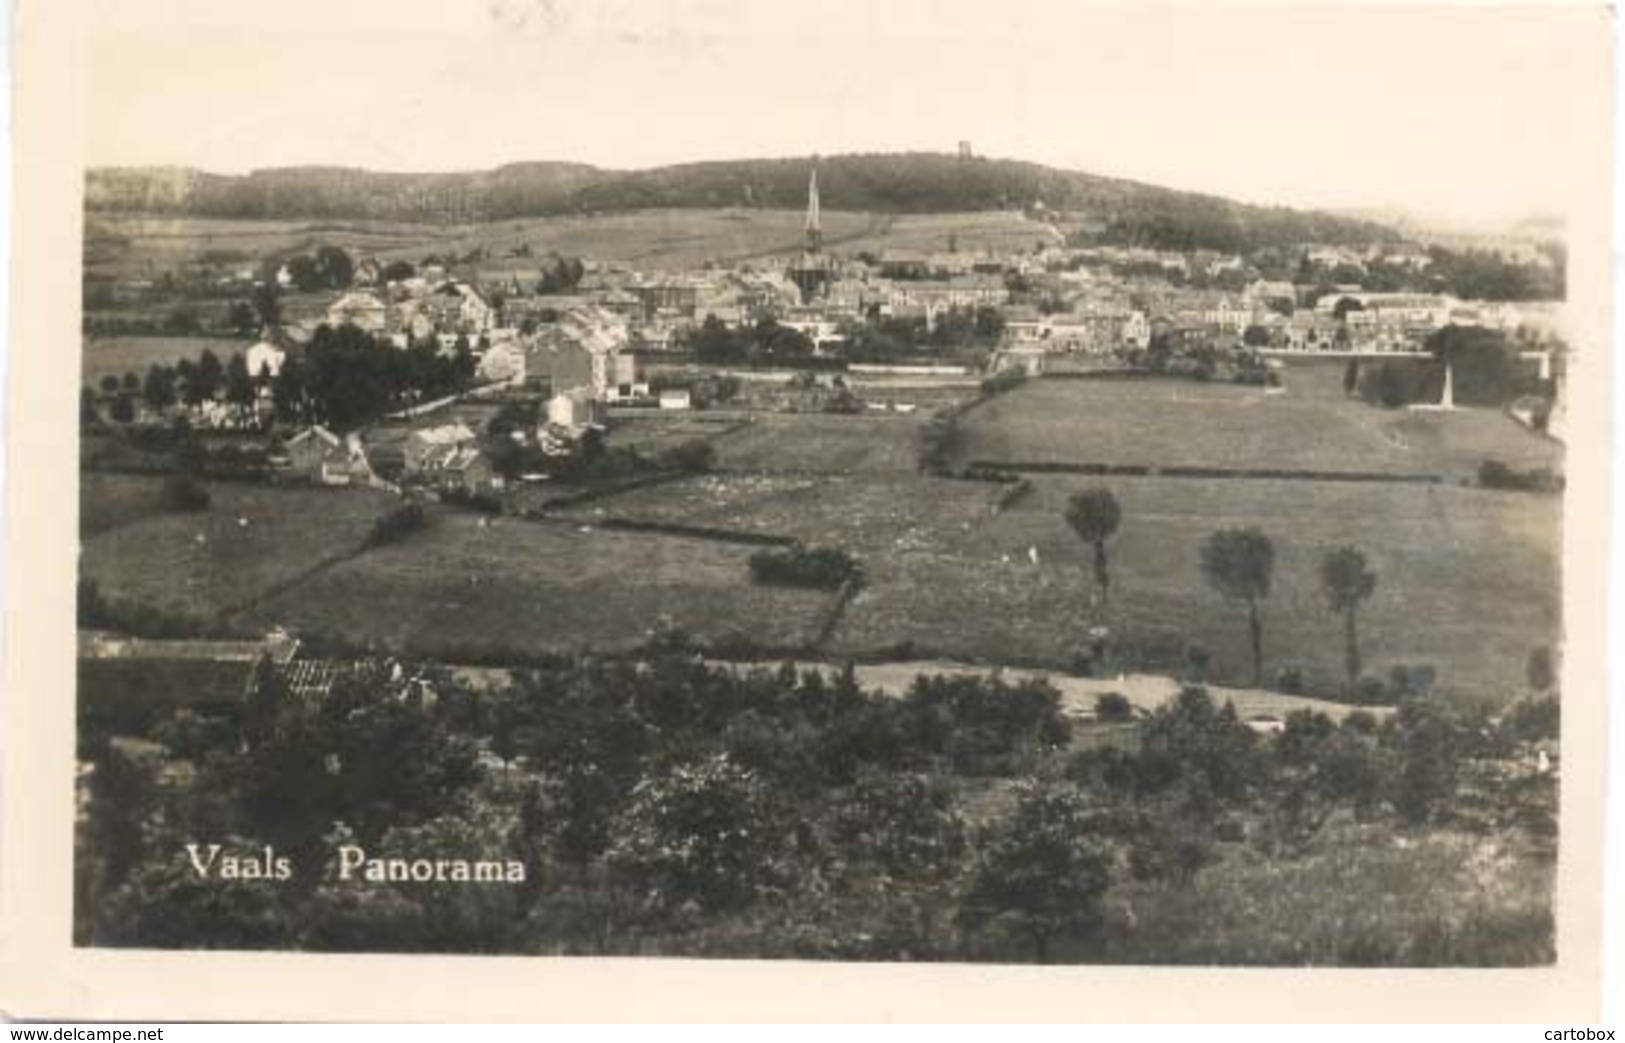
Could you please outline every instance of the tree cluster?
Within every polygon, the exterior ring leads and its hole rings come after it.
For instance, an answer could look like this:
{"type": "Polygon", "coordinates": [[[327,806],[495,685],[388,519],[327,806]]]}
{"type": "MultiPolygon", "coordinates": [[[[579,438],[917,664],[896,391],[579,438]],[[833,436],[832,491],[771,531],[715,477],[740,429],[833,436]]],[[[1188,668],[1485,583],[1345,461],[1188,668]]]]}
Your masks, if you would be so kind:
{"type": "Polygon", "coordinates": [[[472,381],[477,366],[469,344],[462,338],[449,355],[431,344],[417,344],[401,350],[348,323],[335,327],[320,325],[302,356],[291,353],[270,385],[277,415],[284,422],[319,423],[346,429],[386,412],[456,392],[472,381]]]}
{"type": "Polygon", "coordinates": [[[799,331],[782,326],[770,317],[763,317],[752,327],[731,327],[713,315],[708,315],[699,327],[685,334],[685,345],[699,361],[712,364],[736,364],[770,366],[793,366],[806,363],[813,358],[814,345],[810,338],[799,331]]]}

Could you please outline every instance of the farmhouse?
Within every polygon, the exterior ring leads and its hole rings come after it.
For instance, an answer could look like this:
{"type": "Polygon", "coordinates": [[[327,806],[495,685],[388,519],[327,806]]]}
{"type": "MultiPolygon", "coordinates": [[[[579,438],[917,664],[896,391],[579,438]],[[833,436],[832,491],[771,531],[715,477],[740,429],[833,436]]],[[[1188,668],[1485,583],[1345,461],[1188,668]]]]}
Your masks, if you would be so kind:
{"type": "Polygon", "coordinates": [[[422,455],[417,475],[425,483],[442,490],[460,490],[472,493],[500,488],[500,480],[496,477],[489,459],[471,442],[433,447],[422,455]]]}
{"type": "Polygon", "coordinates": [[[323,426],[313,424],[284,441],[280,464],[284,476],[323,485],[335,486],[366,485],[373,482],[374,476],[358,434],[352,433],[346,438],[342,438],[323,426]]]}
{"type": "Polygon", "coordinates": [[[376,294],[366,291],[354,291],[344,295],[330,305],[326,314],[328,324],[335,327],[348,323],[370,333],[383,333],[388,326],[386,305],[376,294]]]}
{"type": "Polygon", "coordinates": [[[454,423],[432,428],[416,430],[407,438],[404,449],[404,469],[410,474],[421,472],[432,458],[439,457],[449,449],[470,445],[475,442],[477,435],[466,424],[454,423]]]}

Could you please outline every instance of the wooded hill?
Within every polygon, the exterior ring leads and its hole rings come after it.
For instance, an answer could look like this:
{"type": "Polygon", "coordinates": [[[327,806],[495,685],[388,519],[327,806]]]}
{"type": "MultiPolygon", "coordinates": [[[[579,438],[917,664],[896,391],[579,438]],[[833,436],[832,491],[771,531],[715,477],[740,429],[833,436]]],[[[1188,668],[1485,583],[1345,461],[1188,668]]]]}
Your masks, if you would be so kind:
{"type": "MultiPolygon", "coordinates": [[[[189,168],[95,168],[86,173],[86,207],[92,209],[245,219],[359,219],[462,222],[662,208],[798,208],[805,205],[809,157],[694,163],[623,172],[555,161],[512,164],[489,171],[424,174],[387,173],[336,167],[286,167],[229,177],[189,168]]],[[[1323,213],[1253,205],[1026,162],[926,153],[832,155],[818,160],[819,182],[826,209],[892,213],[956,212],[1039,207],[1064,215],[1065,225],[1091,228],[1099,240],[1171,248],[1237,250],[1299,242],[1359,243],[1399,239],[1398,232],[1381,224],[1323,213]]]]}

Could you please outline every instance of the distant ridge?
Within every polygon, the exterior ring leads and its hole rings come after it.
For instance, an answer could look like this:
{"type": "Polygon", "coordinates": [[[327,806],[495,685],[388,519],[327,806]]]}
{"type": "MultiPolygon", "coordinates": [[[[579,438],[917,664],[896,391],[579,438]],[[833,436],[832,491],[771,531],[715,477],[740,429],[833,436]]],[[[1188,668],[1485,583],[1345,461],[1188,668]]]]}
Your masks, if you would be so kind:
{"type": "MultiPolygon", "coordinates": [[[[257,170],[245,175],[220,175],[189,168],[93,168],[86,172],[86,208],[228,218],[294,219],[307,218],[472,222],[523,217],[619,212],[657,208],[797,208],[805,203],[809,157],[691,163],[621,172],[568,162],[519,162],[483,172],[393,173],[338,167],[306,166],[257,170]]],[[[1098,230],[1109,240],[1175,248],[1237,249],[1300,242],[1350,243],[1400,239],[1395,229],[1372,221],[1317,212],[1247,205],[1221,198],[1014,160],[974,158],[938,153],[889,153],[825,156],[818,160],[820,185],[827,209],[883,213],[948,212],[1043,207],[1098,230]]]]}

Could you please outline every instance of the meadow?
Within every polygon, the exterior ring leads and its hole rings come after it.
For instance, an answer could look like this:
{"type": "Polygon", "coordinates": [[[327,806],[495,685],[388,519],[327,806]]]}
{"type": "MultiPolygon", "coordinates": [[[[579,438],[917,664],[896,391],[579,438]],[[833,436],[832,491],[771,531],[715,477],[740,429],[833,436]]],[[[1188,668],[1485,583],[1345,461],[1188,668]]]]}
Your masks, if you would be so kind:
{"type": "Polygon", "coordinates": [[[1392,664],[1432,664],[1444,689],[1498,702],[1517,691],[1529,651],[1558,639],[1559,503],[1555,498],[1443,487],[1249,480],[1039,477],[1030,496],[964,531],[946,527],[944,545],[865,558],[870,584],[852,601],[831,639],[830,653],[858,654],[908,641],[921,652],[977,660],[1064,665],[1093,625],[1110,628],[1112,646],[1131,668],[1179,669],[1190,646],[1208,652],[1213,680],[1244,685],[1252,680],[1244,612],[1208,588],[1200,570],[1200,547],[1215,529],[1255,525],[1272,537],[1276,555],[1272,593],[1263,606],[1267,683],[1287,666],[1299,670],[1310,693],[1337,693],[1343,680],[1340,618],[1329,611],[1319,586],[1318,563],[1327,548],[1349,543],[1362,549],[1379,577],[1376,591],[1359,616],[1365,671],[1382,676],[1392,664]],[[1108,486],[1122,503],[1123,522],[1109,545],[1113,585],[1108,605],[1094,606],[1087,550],[1062,518],[1068,495],[1091,484],[1108,486]]]}
{"type": "MultiPolygon", "coordinates": [[[[211,260],[227,268],[252,268],[265,258],[310,251],[323,244],[337,246],[355,255],[418,263],[426,254],[464,256],[478,250],[486,253],[476,267],[487,271],[532,268],[550,251],[569,257],[582,256],[659,271],[697,267],[708,261],[740,261],[799,250],[805,240],[803,211],[720,208],[637,211],[613,214],[529,218],[470,224],[448,224],[372,221],[257,221],[95,214],[86,229],[87,272],[128,278],[149,277],[151,272],[211,260]],[[532,257],[514,254],[527,246],[532,257]]],[[[878,249],[886,240],[890,217],[826,209],[821,215],[826,244],[866,243],[878,249]]],[[[911,227],[954,227],[965,214],[901,219],[911,227]]]]}
{"type": "Polygon", "coordinates": [[[81,482],[82,551],[80,573],[95,582],[102,594],[115,601],[137,603],[178,616],[212,621],[246,607],[272,592],[294,583],[333,560],[361,550],[376,517],[399,503],[394,497],[373,491],[275,487],[229,482],[207,483],[211,501],[207,510],[193,513],[152,512],[152,504],[163,479],[94,475],[81,482]]]}
{"type": "Polygon", "coordinates": [[[108,531],[163,513],[162,482],[150,476],[97,472],[84,472],[80,474],[79,531],[82,539],[92,538],[108,531]]]}
{"type": "Polygon", "coordinates": [[[716,440],[716,466],[722,470],[776,472],[911,473],[918,469],[918,432],[927,419],[919,411],[911,414],[869,414],[854,416],[815,413],[801,414],[758,414],[749,425],[716,440]]]}
{"type": "MultiPolygon", "coordinates": [[[[1326,605],[1317,570],[1324,552],[1341,544],[1361,548],[1380,578],[1359,620],[1365,674],[1384,677],[1393,665],[1432,666],[1442,689],[1498,703],[1517,691],[1529,652],[1559,640],[1561,501],[1556,497],[1485,490],[1454,482],[1435,484],[1218,478],[1031,475],[1031,490],[999,508],[1008,486],[923,476],[914,466],[919,417],[766,416],[716,440],[719,472],[614,495],[577,508],[572,517],[674,523],[785,536],[848,550],[860,559],[867,579],[820,650],[833,657],[939,656],[962,661],[1067,668],[1094,626],[1107,627],[1115,668],[1181,672],[1192,648],[1207,653],[1210,679],[1230,685],[1252,684],[1244,613],[1210,589],[1200,570],[1200,546],[1220,527],[1257,526],[1271,537],[1276,550],[1273,590],[1263,606],[1267,686],[1294,670],[1310,694],[1339,697],[1345,685],[1340,620],[1326,605]],[[1110,488],[1124,508],[1121,528],[1109,545],[1113,587],[1108,605],[1095,606],[1086,548],[1063,520],[1068,496],[1096,484],[1110,488]]],[[[1211,423],[1215,410],[1194,410],[1180,438],[1166,411],[1183,418],[1184,395],[1233,403],[1257,392],[1232,387],[1143,382],[1037,381],[979,407],[964,421],[985,439],[1056,425],[1104,424],[1100,411],[1077,413],[1075,397],[1147,389],[1143,444],[1120,440],[1151,459],[1236,467],[1208,444],[1245,433],[1211,423]]],[[[1291,437],[1292,424],[1309,425],[1312,407],[1268,413],[1271,423],[1258,425],[1256,466],[1374,467],[1357,443],[1291,437]]],[[[1551,454],[1556,445],[1528,434],[1497,414],[1464,411],[1441,419],[1481,424],[1509,443],[1551,454]]],[[[1438,417],[1387,415],[1341,399],[1340,389],[1324,409],[1366,412],[1394,424],[1430,423],[1438,417]]],[[[1435,450],[1423,467],[1443,467],[1448,454],[1435,450]]]]}
{"type": "Polygon", "coordinates": [[[752,586],[747,561],[752,548],[693,539],[506,518],[487,519],[454,510],[434,510],[422,531],[340,563],[255,607],[253,620],[342,637],[353,644],[446,658],[509,658],[588,648],[615,650],[636,647],[662,632],[678,628],[708,643],[747,638],[768,646],[796,647],[814,640],[834,595],[752,586]]]}
{"type": "Polygon", "coordinates": [[[957,213],[899,215],[891,220],[882,233],[859,236],[842,244],[846,252],[902,250],[926,253],[947,253],[951,247],[961,253],[1027,251],[1038,245],[1060,245],[1063,237],[1051,226],[1029,220],[1018,210],[957,213]]]}
{"type": "Polygon", "coordinates": [[[716,473],[637,489],[575,508],[570,516],[696,525],[757,534],[793,537],[811,545],[840,547],[864,557],[940,546],[955,533],[968,532],[987,517],[1002,486],[903,473],[832,474],[716,473]]]}
{"type": "Polygon", "coordinates": [[[1400,475],[1436,475],[1451,481],[1472,476],[1485,458],[1497,458],[1515,467],[1558,466],[1561,448],[1496,411],[1475,409],[1431,413],[1377,409],[1327,388],[1341,377],[1325,366],[1289,366],[1283,370],[1284,390],[1274,393],[1261,388],[1175,379],[1054,379],[1031,381],[972,412],[964,421],[963,459],[1018,464],[1100,464],[1161,467],[1265,468],[1400,475]]]}

